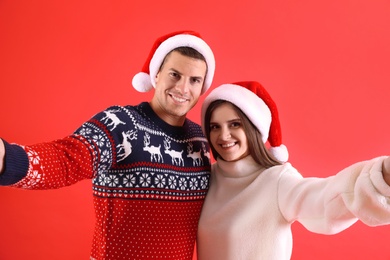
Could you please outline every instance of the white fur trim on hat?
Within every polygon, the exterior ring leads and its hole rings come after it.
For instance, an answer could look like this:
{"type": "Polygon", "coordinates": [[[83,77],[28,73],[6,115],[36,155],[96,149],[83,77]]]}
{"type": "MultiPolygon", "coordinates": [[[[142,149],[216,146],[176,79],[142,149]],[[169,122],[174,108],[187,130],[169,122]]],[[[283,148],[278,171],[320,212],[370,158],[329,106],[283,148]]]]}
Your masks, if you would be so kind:
{"type": "Polygon", "coordinates": [[[139,72],[134,76],[132,80],[132,84],[135,89],[140,92],[146,92],[150,91],[153,87],[153,86],[151,83],[151,79],[149,75],[147,73],[143,72],[139,72]]]}
{"type": "Polygon", "coordinates": [[[289,157],[289,154],[286,146],[282,144],[283,145],[281,145],[277,147],[270,147],[269,151],[273,156],[276,159],[281,162],[287,162],[289,157]]]}
{"type": "Polygon", "coordinates": [[[205,41],[199,37],[188,33],[184,32],[170,37],[163,41],[156,47],[155,51],[151,50],[151,53],[146,62],[148,65],[145,64],[143,70],[135,75],[132,80],[132,84],[135,89],[140,92],[146,92],[157,86],[156,85],[155,78],[167,54],[179,47],[190,47],[196,50],[204,56],[207,66],[207,70],[201,94],[205,93],[210,88],[215,72],[215,60],[214,55],[211,49],[205,41]]]}
{"type": "Polygon", "coordinates": [[[207,108],[213,101],[218,100],[225,100],[231,102],[243,111],[252,123],[258,128],[262,135],[262,140],[265,144],[268,138],[271,121],[271,112],[267,105],[256,94],[249,90],[240,86],[232,84],[224,84],[219,87],[214,89],[205,99],[202,106],[202,126],[204,129],[205,122],[203,122],[207,108]]]}
{"type": "Polygon", "coordinates": [[[171,37],[164,41],[160,45],[156,50],[150,62],[149,70],[151,82],[154,88],[156,85],[155,78],[163,61],[168,53],[174,49],[178,47],[190,47],[196,50],[203,55],[206,61],[207,67],[207,73],[205,78],[204,85],[202,90],[202,94],[207,91],[207,90],[211,85],[215,70],[215,61],[213,53],[211,49],[207,44],[207,43],[200,38],[193,35],[187,34],[180,34],[171,37]]]}
{"type": "Polygon", "coordinates": [[[278,114],[276,105],[270,96],[268,92],[264,89],[260,83],[251,81],[247,82],[242,82],[231,84],[225,84],[218,87],[212,91],[205,99],[202,106],[201,115],[202,129],[205,135],[208,135],[205,131],[205,114],[209,106],[213,101],[220,100],[224,100],[232,103],[242,111],[260,132],[262,136],[262,140],[265,145],[267,141],[270,145],[269,152],[275,159],[283,163],[287,161],[289,156],[287,147],[281,143],[281,132],[278,114]]]}

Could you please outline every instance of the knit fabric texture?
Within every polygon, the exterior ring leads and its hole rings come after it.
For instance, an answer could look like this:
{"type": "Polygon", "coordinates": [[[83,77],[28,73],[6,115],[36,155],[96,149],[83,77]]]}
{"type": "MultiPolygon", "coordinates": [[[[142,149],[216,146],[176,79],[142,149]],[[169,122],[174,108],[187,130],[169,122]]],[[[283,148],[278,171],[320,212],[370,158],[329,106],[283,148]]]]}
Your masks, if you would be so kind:
{"type": "Polygon", "coordinates": [[[369,226],[386,225],[390,223],[390,188],[383,179],[382,170],[383,162],[387,156],[383,156],[355,163],[343,169],[336,174],[325,178],[311,177],[304,178],[290,163],[271,167],[266,169],[260,166],[250,155],[240,160],[227,162],[220,159],[212,166],[212,171],[209,190],[204,204],[199,222],[197,249],[197,256],[199,260],[226,260],[249,259],[284,260],[291,259],[293,247],[293,238],[291,226],[294,222],[300,222],[308,231],[329,235],[338,233],[348,228],[358,220],[369,226]]]}
{"type": "Polygon", "coordinates": [[[0,185],[9,185],[20,188],[31,189],[48,189],[64,187],[85,179],[92,179],[96,222],[90,259],[192,259],[199,216],[209,183],[210,165],[209,147],[199,125],[187,119],[183,127],[175,127],[167,124],[155,114],[148,103],[144,102],[136,106],[113,106],[97,114],[68,137],[51,142],[28,146],[5,143],[7,153],[11,155],[6,157],[6,165],[12,165],[12,162],[21,162],[17,170],[10,166],[6,168],[0,179],[0,185]]]}

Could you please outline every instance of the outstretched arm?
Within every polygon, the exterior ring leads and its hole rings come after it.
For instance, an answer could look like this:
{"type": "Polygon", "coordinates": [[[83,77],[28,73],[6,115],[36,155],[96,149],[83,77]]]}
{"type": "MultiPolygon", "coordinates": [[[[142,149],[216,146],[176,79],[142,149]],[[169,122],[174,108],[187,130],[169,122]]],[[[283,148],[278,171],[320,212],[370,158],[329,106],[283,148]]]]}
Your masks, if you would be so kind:
{"type": "Polygon", "coordinates": [[[390,157],[389,157],[385,159],[383,163],[382,173],[385,181],[390,187],[390,157]]]}
{"type": "Polygon", "coordinates": [[[4,144],[1,138],[0,140],[0,175],[3,171],[5,154],[5,149],[4,144]]]}

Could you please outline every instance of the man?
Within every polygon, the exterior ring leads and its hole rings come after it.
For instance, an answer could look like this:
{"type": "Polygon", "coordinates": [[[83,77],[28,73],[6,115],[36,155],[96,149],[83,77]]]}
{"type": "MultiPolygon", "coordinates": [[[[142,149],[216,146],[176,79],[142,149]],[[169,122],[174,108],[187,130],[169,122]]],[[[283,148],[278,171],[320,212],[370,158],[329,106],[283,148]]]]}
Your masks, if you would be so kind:
{"type": "Polygon", "coordinates": [[[91,259],[192,259],[199,215],[208,186],[210,166],[209,148],[199,125],[186,118],[186,114],[197,102],[200,96],[210,87],[215,69],[215,60],[211,49],[196,32],[182,31],[163,36],[156,41],[141,72],[133,77],[133,86],[139,91],[148,91],[154,87],[156,92],[150,102],[143,102],[136,106],[112,106],[97,114],[68,137],[56,141],[28,146],[12,144],[0,139],[0,184],[27,189],[47,189],[64,187],[85,179],[92,179],[96,221],[95,231],[91,253],[91,259]]]}

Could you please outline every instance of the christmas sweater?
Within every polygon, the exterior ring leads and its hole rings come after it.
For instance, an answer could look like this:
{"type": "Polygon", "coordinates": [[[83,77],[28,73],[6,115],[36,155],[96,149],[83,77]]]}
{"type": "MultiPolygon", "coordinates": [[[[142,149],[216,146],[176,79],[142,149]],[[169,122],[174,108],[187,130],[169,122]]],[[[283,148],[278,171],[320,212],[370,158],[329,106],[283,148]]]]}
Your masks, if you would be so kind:
{"type": "Polygon", "coordinates": [[[0,184],[27,189],[48,189],[64,187],[85,179],[92,179],[93,194],[96,222],[90,259],[192,259],[199,216],[208,186],[210,170],[210,157],[208,144],[199,125],[187,119],[182,127],[169,126],[155,114],[147,102],[134,106],[113,106],[97,114],[68,137],[45,143],[27,146],[5,143],[6,152],[5,161],[5,171],[0,176],[0,184]]]}
{"type": "Polygon", "coordinates": [[[229,260],[246,259],[287,260],[291,258],[293,241],[291,230],[291,224],[297,221],[310,231],[323,234],[334,234],[346,229],[358,220],[370,226],[390,224],[390,187],[384,180],[382,173],[383,160],[387,157],[380,157],[356,163],[344,169],[337,174],[326,178],[318,178],[314,177],[304,178],[290,163],[265,169],[258,165],[250,155],[241,160],[233,162],[228,162],[218,159],[217,163],[213,164],[209,190],[204,204],[199,222],[197,250],[198,260],[229,260]]]}

